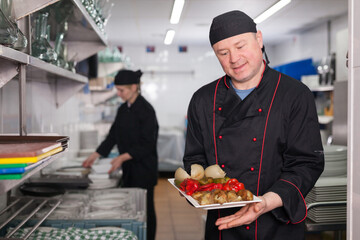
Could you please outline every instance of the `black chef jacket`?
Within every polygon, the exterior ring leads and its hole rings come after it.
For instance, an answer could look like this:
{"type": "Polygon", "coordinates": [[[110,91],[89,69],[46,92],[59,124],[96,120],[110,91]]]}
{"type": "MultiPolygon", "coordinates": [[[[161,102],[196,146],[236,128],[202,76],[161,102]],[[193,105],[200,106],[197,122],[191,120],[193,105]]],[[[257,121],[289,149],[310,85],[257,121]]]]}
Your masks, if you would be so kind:
{"type": "Polygon", "coordinates": [[[249,225],[223,230],[219,232],[214,222],[219,218],[235,213],[240,208],[231,208],[220,210],[208,210],[205,238],[226,240],[237,239],[275,240],[304,239],[304,220],[307,214],[306,204],[304,198],[314,185],[323,170],[324,164],[323,150],[320,136],[317,112],[315,106],[312,92],[300,82],[288,76],[282,74],[266,66],[261,81],[255,89],[243,100],[239,98],[230,84],[230,77],[226,76],[200,88],[192,97],[188,111],[188,125],[184,161],[185,168],[189,173],[191,164],[198,163],[205,167],[218,163],[230,178],[235,178],[244,183],[245,187],[256,195],[263,195],[270,191],[278,194],[283,202],[283,206],[265,214],[249,225]]]}
{"type": "Polygon", "coordinates": [[[119,107],[115,120],[106,138],[96,150],[101,156],[107,156],[116,143],[120,154],[128,152],[132,157],[132,159],[122,164],[123,174],[122,178],[123,182],[123,187],[136,187],[147,188],[155,186],[157,183],[158,165],[156,144],[158,135],[158,124],[155,112],[152,106],[140,94],[135,101],[129,108],[126,102],[119,107]]]}

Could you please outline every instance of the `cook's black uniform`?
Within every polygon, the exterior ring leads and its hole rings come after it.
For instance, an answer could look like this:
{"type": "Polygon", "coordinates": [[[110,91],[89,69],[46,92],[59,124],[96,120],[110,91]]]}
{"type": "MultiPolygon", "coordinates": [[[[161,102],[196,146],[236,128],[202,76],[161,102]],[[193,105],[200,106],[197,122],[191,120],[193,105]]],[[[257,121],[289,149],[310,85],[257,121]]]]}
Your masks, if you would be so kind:
{"type": "Polygon", "coordinates": [[[126,102],[119,107],[115,120],[106,138],[96,150],[101,156],[107,156],[116,143],[119,153],[129,153],[132,157],[130,161],[125,161],[122,165],[123,174],[122,179],[123,187],[138,187],[147,189],[147,224],[148,240],[154,239],[156,227],[156,220],[153,195],[154,187],[157,183],[158,171],[158,163],[156,146],[158,134],[158,124],[155,112],[150,103],[145,100],[140,94],[129,108],[126,102]]]}
{"type": "Polygon", "coordinates": [[[215,221],[219,218],[235,213],[240,208],[233,208],[208,211],[205,238],[226,240],[239,239],[273,240],[304,239],[304,222],[307,212],[304,198],[314,185],[323,170],[324,164],[323,150],[321,141],[317,114],[312,93],[307,87],[300,82],[270,68],[266,65],[261,81],[255,89],[242,101],[235,92],[230,83],[230,77],[225,76],[199,89],[192,97],[188,111],[188,126],[184,159],[184,167],[189,173],[191,164],[198,163],[205,167],[218,163],[230,178],[235,178],[244,183],[245,187],[256,195],[262,195],[270,191],[276,193],[281,197],[284,206],[276,209],[261,216],[254,222],[249,225],[219,231],[215,225],[215,221]]]}

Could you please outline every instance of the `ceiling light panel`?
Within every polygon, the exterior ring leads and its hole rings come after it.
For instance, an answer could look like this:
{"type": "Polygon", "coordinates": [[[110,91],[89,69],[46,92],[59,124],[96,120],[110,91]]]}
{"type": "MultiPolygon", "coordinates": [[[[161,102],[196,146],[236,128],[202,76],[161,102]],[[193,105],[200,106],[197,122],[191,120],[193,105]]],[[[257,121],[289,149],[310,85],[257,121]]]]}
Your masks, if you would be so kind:
{"type": "Polygon", "coordinates": [[[164,44],[169,45],[171,44],[174,38],[175,34],[175,30],[171,29],[169,29],[166,34],[164,41],[164,44]]]}
{"type": "Polygon", "coordinates": [[[172,24],[178,24],[180,20],[181,15],[185,1],[186,0],[175,0],[174,3],[170,20],[171,25],[172,24]]]}
{"type": "Polygon", "coordinates": [[[284,7],[292,1],[290,0],[281,0],[279,1],[271,7],[265,11],[257,17],[254,20],[255,23],[258,24],[264,21],[271,16],[284,7]]]}

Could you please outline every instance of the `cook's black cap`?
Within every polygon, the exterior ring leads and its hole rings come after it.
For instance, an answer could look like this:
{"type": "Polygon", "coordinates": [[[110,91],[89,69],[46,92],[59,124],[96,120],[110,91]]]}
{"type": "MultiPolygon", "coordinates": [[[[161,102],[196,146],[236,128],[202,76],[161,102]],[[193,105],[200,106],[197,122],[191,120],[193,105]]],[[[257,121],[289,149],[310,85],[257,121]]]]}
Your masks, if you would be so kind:
{"type": "Polygon", "coordinates": [[[216,43],[224,39],[237,35],[249,32],[257,33],[256,25],[252,18],[251,18],[246,14],[238,10],[227,12],[218,16],[213,19],[210,29],[209,37],[212,47],[216,43]]]}
{"type": "Polygon", "coordinates": [[[142,76],[142,72],[139,70],[135,71],[127,70],[120,70],[115,77],[114,84],[117,85],[124,85],[135,84],[139,84],[140,82],[140,77],[142,76]]]}

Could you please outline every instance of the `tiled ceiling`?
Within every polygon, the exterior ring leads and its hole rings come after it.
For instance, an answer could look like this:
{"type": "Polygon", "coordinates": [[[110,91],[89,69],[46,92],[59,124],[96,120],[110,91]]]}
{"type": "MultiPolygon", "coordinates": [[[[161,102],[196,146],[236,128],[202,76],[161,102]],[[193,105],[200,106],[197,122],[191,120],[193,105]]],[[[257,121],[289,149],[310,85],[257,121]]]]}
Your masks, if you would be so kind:
{"type": "MultiPolygon", "coordinates": [[[[225,12],[236,9],[244,11],[250,16],[254,18],[278,1],[279,0],[185,0],[185,4],[179,24],[175,25],[170,24],[169,20],[173,4],[173,0],[112,0],[115,4],[112,10],[112,14],[106,28],[110,44],[117,45],[127,44],[136,45],[158,45],[163,44],[164,37],[167,29],[173,28],[176,32],[173,44],[196,45],[200,45],[209,44],[208,37],[209,28],[213,17],[225,12]]],[[[290,38],[295,34],[332,19],[347,14],[348,8],[348,0],[293,0],[289,4],[270,18],[258,25],[258,29],[263,32],[264,40],[266,44],[275,44],[285,39],[290,38]]]]}

